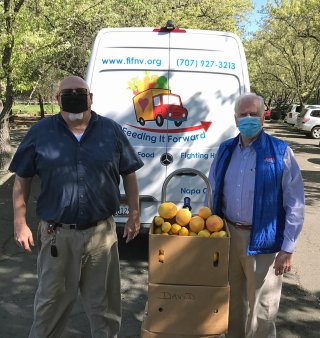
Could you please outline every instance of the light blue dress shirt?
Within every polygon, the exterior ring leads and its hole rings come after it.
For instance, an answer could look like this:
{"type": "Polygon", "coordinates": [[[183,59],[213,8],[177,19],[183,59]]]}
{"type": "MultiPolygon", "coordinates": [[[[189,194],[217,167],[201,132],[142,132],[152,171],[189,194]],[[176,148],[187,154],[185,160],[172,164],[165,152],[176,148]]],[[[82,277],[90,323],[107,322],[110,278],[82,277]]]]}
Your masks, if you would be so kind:
{"type": "MultiPolygon", "coordinates": [[[[222,210],[226,218],[232,221],[247,224],[252,224],[255,181],[256,153],[251,143],[244,147],[240,142],[234,151],[224,179],[223,202],[222,210]]],[[[283,206],[286,212],[286,220],[284,234],[284,239],[281,250],[288,252],[293,252],[299,234],[302,228],[304,217],[304,188],[302,176],[298,165],[294,157],[292,149],[288,145],[284,158],[284,168],[282,180],[283,198],[283,206]]],[[[209,178],[214,193],[215,182],[214,171],[217,156],[216,156],[210,169],[209,178]]]]}

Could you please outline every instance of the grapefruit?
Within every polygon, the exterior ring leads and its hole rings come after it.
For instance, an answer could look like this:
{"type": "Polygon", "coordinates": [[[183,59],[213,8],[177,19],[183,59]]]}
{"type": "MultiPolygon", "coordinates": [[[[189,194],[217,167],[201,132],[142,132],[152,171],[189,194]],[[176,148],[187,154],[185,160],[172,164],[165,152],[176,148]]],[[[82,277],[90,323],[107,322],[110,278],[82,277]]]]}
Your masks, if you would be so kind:
{"type": "Polygon", "coordinates": [[[185,208],[181,208],[183,209],[178,210],[176,216],[176,222],[182,226],[186,226],[189,222],[192,216],[192,214],[189,209],[185,208]]]}
{"type": "Polygon", "coordinates": [[[174,203],[170,202],[165,202],[161,203],[158,209],[158,212],[161,217],[165,219],[170,219],[176,216],[177,212],[177,207],[174,203]]]}
{"type": "Polygon", "coordinates": [[[212,212],[210,208],[205,206],[204,206],[200,208],[198,212],[198,215],[204,219],[206,219],[213,214],[212,213],[212,212]]]}
{"type": "Polygon", "coordinates": [[[219,231],[223,228],[224,224],[222,218],[216,215],[210,215],[206,220],[206,227],[210,232],[214,232],[219,231]]]}
{"type": "Polygon", "coordinates": [[[190,230],[196,233],[204,229],[205,222],[204,219],[199,216],[193,216],[190,220],[189,226],[190,230]]]}

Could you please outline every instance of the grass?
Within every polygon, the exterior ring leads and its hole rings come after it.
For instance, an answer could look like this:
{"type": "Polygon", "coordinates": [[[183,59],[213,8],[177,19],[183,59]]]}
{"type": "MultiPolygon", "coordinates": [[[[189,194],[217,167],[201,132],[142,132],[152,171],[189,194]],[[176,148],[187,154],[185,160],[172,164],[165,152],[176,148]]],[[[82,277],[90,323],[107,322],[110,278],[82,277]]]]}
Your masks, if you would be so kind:
{"type": "MultiPolygon", "coordinates": [[[[20,114],[24,115],[39,116],[40,114],[40,106],[37,104],[15,104],[12,109],[14,115],[20,114]]],[[[54,114],[59,112],[60,110],[59,106],[56,104],[44,104],[45,115],[46,114],[54,114]]]]}

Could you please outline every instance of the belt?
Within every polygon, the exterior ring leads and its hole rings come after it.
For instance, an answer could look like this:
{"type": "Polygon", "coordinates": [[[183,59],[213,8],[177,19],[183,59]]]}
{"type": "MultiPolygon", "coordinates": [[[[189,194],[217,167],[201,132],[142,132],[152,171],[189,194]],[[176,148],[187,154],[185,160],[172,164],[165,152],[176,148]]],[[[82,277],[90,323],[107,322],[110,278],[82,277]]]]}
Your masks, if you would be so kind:
{"type": "Polygon", "coordinates": [[[234,226],[235,228],[245,230],[251,230],[252,228],[252,226],[251,225],[243,224],[238,222],[234,222],[227,219],[226,218],[227,223],[228,223],[234,226]]]}
{"type": "Polygon", "coordinates": [[[47,221],[49,224],[56,228],[56,227],[60,227],[64,229],[73,230],[84,230],[92,227],[97,226],[98,222],[99,221],[93,222],[92,222],[84,224],[68,224],[51,221],[47,221]]]}

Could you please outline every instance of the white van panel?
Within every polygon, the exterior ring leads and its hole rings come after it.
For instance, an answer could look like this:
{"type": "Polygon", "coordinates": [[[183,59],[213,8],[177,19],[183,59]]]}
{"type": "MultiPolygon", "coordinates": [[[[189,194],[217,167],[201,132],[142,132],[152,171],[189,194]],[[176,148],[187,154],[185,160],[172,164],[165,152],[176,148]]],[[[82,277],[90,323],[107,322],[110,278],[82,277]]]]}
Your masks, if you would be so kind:
{"type": "Polygon", "coordinates": [[[118,28],[113,29],[104,29],[100,31],[97,37],[103,44],[104,47],[109,48],[124,48],[128,50],[129,47],[134,49],[138,47],[147,48],[167,49],[169,37],[167,33],[155,33],[152,29],[148,28],[143,29],[139,28],[136,29],[132,28],[131,29],[125,28],[122,29],[118,28]]]}
{"type": "MultiPolygon", "coordinates": [[[[117,121],[145,164],[137,173],[141,199],[141,225],[149,225],[156,214],[158,206],[161,201],[161,191],[164,180],[174,170],[182,168],[194,168],[207,175],[212,161],[221,142],[238,134],[234,121],[234,102],[237,96],[249,90],[249,83],[247,67],[242,45],[239,39],[234,34],[208,31],[190,30],[174,33],[155,32],[152,28],[128,28],[124,29],[104,29],[98,34],[92,51],[87,73],[87,81],[93,94],[93,110],[99,114],[107,116],[117,121]],[[165,155],[173,161],[169,165],[161,161],[165,155]]],[[[206,184],[198,177],[184,176],[171,180],[167,188],[166,199],[182,205],[184,197],[190,197],[193,211],[197,212],[197,206],[202,205],[206,191],[206,184]]],[[[115,219],[119,222],[126,222],[126,216],[115,219]]]]}

